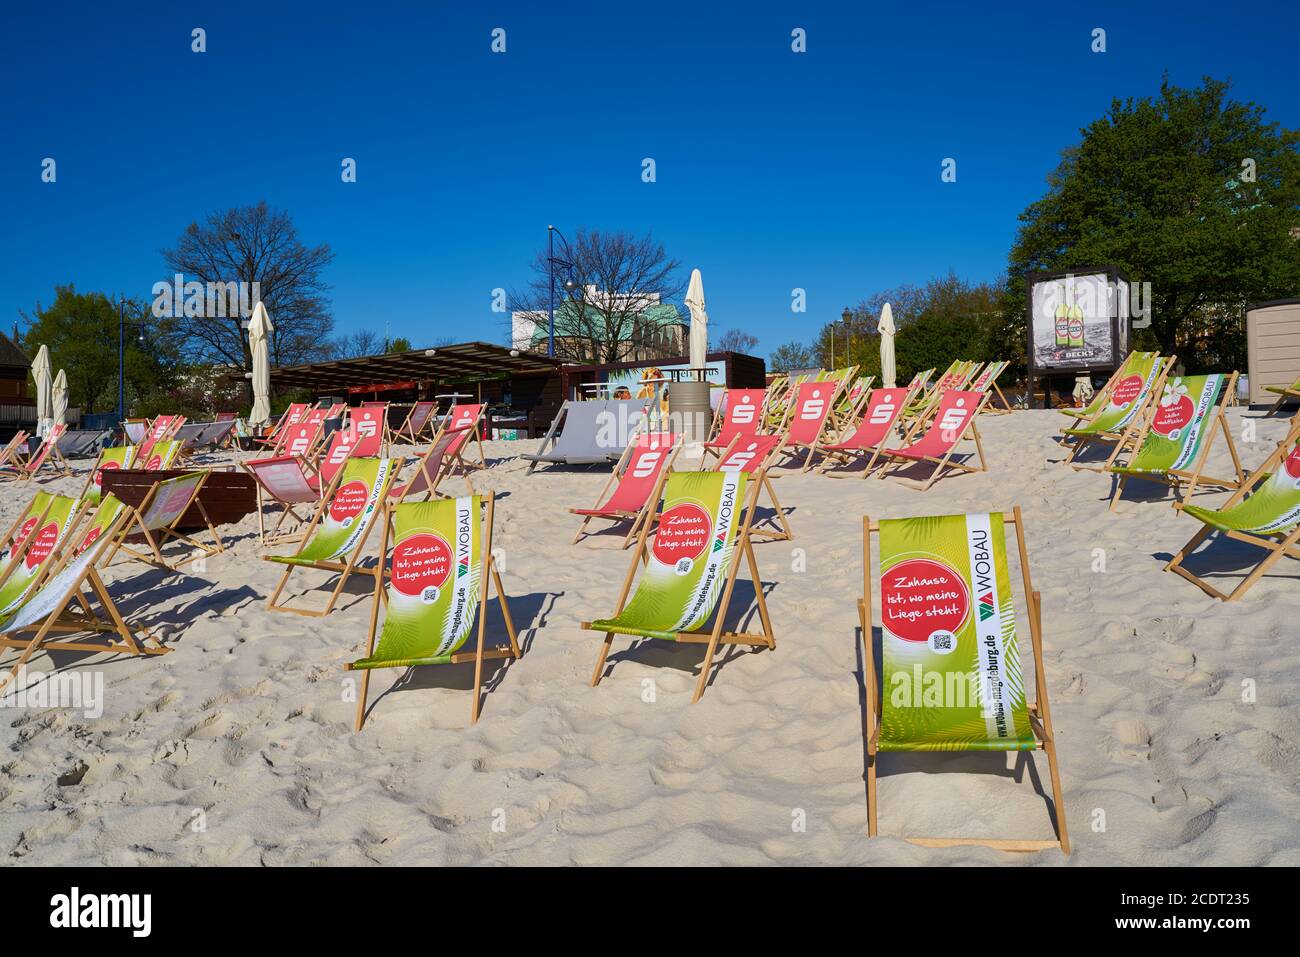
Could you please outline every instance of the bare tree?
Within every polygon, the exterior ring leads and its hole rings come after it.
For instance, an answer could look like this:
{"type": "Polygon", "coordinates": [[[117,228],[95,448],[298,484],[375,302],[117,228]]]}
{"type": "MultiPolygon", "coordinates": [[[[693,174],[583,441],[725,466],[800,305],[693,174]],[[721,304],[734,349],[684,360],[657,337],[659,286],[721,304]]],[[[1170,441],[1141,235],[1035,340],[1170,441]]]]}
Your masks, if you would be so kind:
{"type": "MultiPolygon", "coordinates": [[[[579,228],[564,257],[573,263],[572,273],[575,289],[565,290],[566,269],[556,266],[555,327],[555,355],[568,361],[601,363],[625,361],[635,357],[652,357],[679,354],[682,347],[680,327],[665,328],[664,311],[656,308],[680,297],[684,290],[679,261],[668,257],[663,246],[649,234],[639,238],[625,232],[603,232],[579,228]]],[[[546,324],[550,290],[550,264],[544,249],[533,262],[533,277],[525,290],[512,296],[515,310],[530,312],[540,326],[546,324]]]]}
{"type": "Polygon", "coordinates": [[[376,355],[385,351],[381,337],[374,331],[370,329],[361,329],[340,337],[333,342],[329,351],[331,358],[344,359],[376,355]]]}
{"type": "MultiPolygon", "coordinates": [[[[230,283],[256,284],[274,326],[268,345],[272,365],[289,365],[309,361],[328,353],[332,326],[326,284],[319,274],[334,258],[328,245],[307,246],[298,239],[298,232],[287,212],[271,209],[264,200],[257,205],[212,212],[202,224],[192,222],[172,248],[161,252],[170,271],[184,275],[184,281],[225,286],[230,283]]],[[[223,316],[184,316],[178,307],[177,324],[180,349],[189,361],[205,364],[223,364],[251,372],[252,360],[238,310],[222,310],[223,316]]]]}
{"type": "Polygon", "coordinates": [[[727,351],[745,354],[752,354],[752,350],[757,346],[759,339],[755,336],[740,329],[725,329],[717,340],[715,348],[719,351],[727,351]]]}

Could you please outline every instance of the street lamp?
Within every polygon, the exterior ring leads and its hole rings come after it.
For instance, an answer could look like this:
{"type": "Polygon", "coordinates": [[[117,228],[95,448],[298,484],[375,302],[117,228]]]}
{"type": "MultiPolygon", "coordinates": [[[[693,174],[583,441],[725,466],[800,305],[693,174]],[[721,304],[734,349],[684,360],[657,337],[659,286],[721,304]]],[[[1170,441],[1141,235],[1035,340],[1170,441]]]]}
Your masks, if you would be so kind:
{"type": "MultiPolygon", "coordinates": [[[[124,368],[125,346],[125,331],[128,323],[125,317],[125,297],[121,295],[119,303],[119,338],[118,371],[119,391],[117,409],[117,416],[119,423],[125,419],[125,372],[124,368]]],[[[138,341],[143,342],[144,338],[143,329],[145,321],[141,320],[132,324],[140,326],[140,331],[138,335],[138,341]]]]}
{"type": "Polygon", "coordinates": [[[559,265],[565,268],[567,274],[564,284],[566,291],[572,293],[577,286],[573,276],[574,264],[571,259],[560,259],[555,256],[553,246],[554,236],[558,234],[564,246],[564,252],[566,256],[572,257],[567,240],[557,228],[548,223],[548,253],[547,258],[549,269],[548,340],[547,357],[554,357],[554,333],[555,266],[559,265]]]}
{"type": "Polygon", "coordinates": [[[851,321],[853,314],[850,308],[847,305],[843,310],[841,318],[845,326],[846,332],[846,364],[851,364],[852,359],[851,352],[851,321]]]}

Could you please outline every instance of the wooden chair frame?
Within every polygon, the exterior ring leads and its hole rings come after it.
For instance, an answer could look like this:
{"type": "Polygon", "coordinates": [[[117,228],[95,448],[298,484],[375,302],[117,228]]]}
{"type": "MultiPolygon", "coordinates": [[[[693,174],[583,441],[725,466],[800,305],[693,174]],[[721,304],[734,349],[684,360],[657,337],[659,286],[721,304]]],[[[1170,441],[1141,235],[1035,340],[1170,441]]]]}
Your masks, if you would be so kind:
{"type": "MultiPolygon", "coordinates": [[[[1196,585],[1209,595],[1225,602],[1237,601],[1253,586],[1276,561],[1284,556],[1300,559],[1300,523],[1291,529],[1265,534],[1232,530],[1220,530],[1206,523],[1193,536],[1163,568],[1167,571],[1172,571],[1196,585]],[[1225,594],[1184,567],[1183,562],[1214,532],[1235,540],[1263,549],[1267,554],[1230,593],[1225,594]]],[[[1297,423],[1271,454],[1230,497],[1218,510],[1224,510],[1238,504],[1260,483],[1266,480],[1282,463],[1300,437],[1300,423],[1297,423]]],[[[1174,503],[1175,510],[1182,511],[1183,502],[1174,503]]]]}
{"type": "MultiPolygon", "coordinates": [[[[1048,761],[1052,790],[1052,815],[1058,840],[991,839],[966,837],[907,837],[910,843],[928,847],[975,845],[1013,852],[1029,852],[1059,847],[1066,856],[1071,852],[1042,653],[1042,596],[1033,588],[1020,508],[1016,506],[1010,516],[1003,512],[1003,522],[1015,526],[1024,593],[1027,599],[1035,677],[1035,701],[1026,705],[1037,749],[1044,751],[1048,761]]],[[[868,808],[868,836],[875,837],[878,832],[877,768],[879,736],[882,718],[883,694],[877,686],[874,652],[872,587],[873,575],[871,536],[879,533],[879,524],[863,516],[863,598],[858,602],[859,624],[862,633],[864,663],[866,768],[868,808]]]]}
{"type": "Polygon", "coordinates": [[[625,550],[638,535],[643,522],[653,522],[658,511],[658,506],[664,484],[684,446],[680,436],[674,436],[673,443],[644,504],[635,512],[613,509],[601,509],[601,503],[607,500],[611,490],[622,477],[627,467],[635,445],[635,440],[629,442],[598,495],[590,511],[600,510],[601,514],[587,514],[582,510],[570,508],[570,514],[581,515],[583,519],[570,545],[577,545],[588,533],[587,528],[592,519],[601,519],[611,523],[632,522],[620,547],[625,550]]]}
{"type": "MultiPolygon", "coordinates": [[[[885,446],[881,445],[868,449],[839,449],[828,446],[823,448],[824,458],[817,470],[818,474],[837,479],[857,476],[864,479],[871,475],[885,453],[885,446]],[[831,465],[848,465],[855,459],[867,454],[871,453],[866,466],[861,473],[852,472],[842,469],[828,471],[831,465]]],[[[914,398],[915,386],[909,385],[901,407],[888,431],[898,430],[903,423],[906,409],[914,398]]],[[[856,425],[851,431],[846,427],[844,436],[838,437],[834,445],[841,444],[840,438],[851,437],[857,430],[856,425]]],[[[910,436],[915,430],[915,424],[906,434],[910,436]]],[[[865,410],[860,409],[858,414],[865,414],[865,410]]]]}
{"type": "MultiPolygon", "coordinates": [[[[751,482],[751,488],[736,539],[735,550],[722,593],[713,612],[714,622],[712,628],[701,628],[694,631],[676,633],[675,640],[680,643],[708,644],[691,703],[698,703],[708,684],[717,648],[720,644],[749,646],[775,650],[776,642],[766,604],[762,583],[752,545],[750,528],[760,482],[751,482]],[[741,562],[742,553],[748,565],[755,592],[757,607],[763,630],[761,634],[744,632],[724,631],[724,625],[741,562]]],[[[646,547],[650,523],[643,523],[635,552],[624,580],[613,617],[622,613],[630,595],[638,566],[649,563],[649,554],[646,547]]],[[[604,634],[590,684],[593,688],[600,683],[616,631],[609,631],[604,634]]],[[[580,627],[592,631],[592,621],[582,621],[580,627]]]]}
{"type": "MultiPolygon", "coordinates": [[[[149,629],[128,623],[119,611],[99,573],[101,565],[106,566],[105,554],[123,534],[129,515],[125,509],[90,547],[96,550],[82,574],[72,581],[45,618],[38,624],[0,635],[0,647],[20,649],[20,654],[0,681],[0,693],[5,689],[25,663],[39,650],[97,653],[120,653],[135,656],[161,655],[170,652],[149,629]],[[96,637],[82,640],[49,639],[51,634],[79,634],[89,632],[96,637]],[[24,640],[12,636],[23,631],[35,632],[30,639],[24,640]],[[89,599],[81,590],[87,586],[91,589],[89,599]],[[100,611],[96,612],[92,600],[98,600],[100,611]]],[[[77,533],[93,510],[86,509],[67,535],[57,561],[42,574],[38,589],[46,586],[77,556],[70,543],[81,538],[77,533]]]]}
{"type": "Polygon", "coordinates": [[[145,526],[144,518],[165,480],[154,482],[138,507],[124,506],[127,518],[105,563],[105,567],[111,566],[119,552],[142,562],[177,572],[191,562],[224,552],[224,544],[198,496],[211,473],[206,469],[193,489],[189,500],[170,524],[151,530],[145,526]],[[197,508],[212,539],[212,543],[206,543],[179,532],[177,527],[191,507],[197,508]],[[168,561],[162,550],[173,541],[179,541],[195,551],[187,557],[168,561]],[[147,552],[138,550],[127,544],[127,538],[134,533],[142,535],[148,548],[147,552]]]}
{"type": "MultiPolygon", "coordinates": [[[[504,658],[521,659],[522,653],[504,589],[497,570],[492,549],[494,505],[494,492],[489,490],[482,499],[485,507],[483,565],[481,583],[482,595],[477,608],[477,643],[474,652],[457,652],[450,656],[450,664],[475,662],[474,684],[470,725],[475,724],[480,716],[482,697],[482,673],[484,661],[504,658]],[[490,600],[489,581],[496,593],[509,640],[509,647],[485,648],[486,606],[490,600]]],[[[381,602],[386,609],[388,602],[387,591],[383,587],[384,574],[377,574],[366,645],[365,658],[373,655],[378,629],[378,615],[381,602]]],[[[351,663],[346,663],[343,670],[358,670],[362,674],[355,717],[354,731],[361,731],[364,723],[370,673],[375,669],[354,669],[351,663]]],[[[396,503],[384,505],[380,555],[380,569],[386,566],[391,524],[396,503]]]]}
{"type": "Polygon", "coordinates": [[[925,492],[949,470],[955,469],[970,473],[987,472],[988,468],[977,423],[978,417],[988,403],[990,396],[989,392],[984,392],[975,410],[971,415],[965,428],[942,456],[905,457],[897,454],[899,448],[906,448],[912,444],[912,440],[924,426],[934,427],[941,402],[928,411],[925,418],[918,418],[903,439],[903,445],[893,449],[879,449],[888,460],[876,474],[877,478],[884,479],[890,473],[889,466],[894,465],[899,470],[918,463],[928,463],[934,466],[930,476],[923,482],[916,481],[894,476],[899,482],[925,492]],[[968,438],[973,439],[980,464],[978,468],[963,462],[956,462],[951,459],[957,452],[957,444],[968,438]]]}
{"type": "Polygon", "coordinates": [[[843,426],[834,410],[844,386],[843,380],[823,380],[824,385],[833,385],[832,393],[826,400],[828,411],[813,442],[807,445],[793,441],[790,435],[791,428],[788,422],[798,404],[798,386],[782,416],[780,424],[774,431],[778,433],[785,433],[785,438],[778,449],[792,459],[796,457],[799,449],[806,448],[807,452],[800,473],[807,472],[811,466],[814,457],[822,447],[829,443],[824,440],[829,436],[837,436],[843,432],[843,426]]]}

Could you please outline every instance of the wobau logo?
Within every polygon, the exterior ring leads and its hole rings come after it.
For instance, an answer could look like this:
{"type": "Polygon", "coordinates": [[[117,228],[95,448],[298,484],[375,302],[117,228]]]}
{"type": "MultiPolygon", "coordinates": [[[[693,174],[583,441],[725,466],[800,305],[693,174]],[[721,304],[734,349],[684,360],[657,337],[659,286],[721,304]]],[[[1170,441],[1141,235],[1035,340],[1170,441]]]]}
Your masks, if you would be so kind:
{"type": "Polygon", "coordinates": [[[131,928],[134,937],[148,937],[151,932],[151,894],[82,894],[77,886],[73,886],[68,894],[56,894],[51,899],[50,925],[54,928],[65,929],[88,928],[131,928]]]}
{"type": "Polygon", "coordinates": [[[260,282],[213,282],[185,281],[183,274],[177,273],[171,283],[159,281],[153,285],[152,315],[157,318],[247,318],[251,316],[254,304],[261,299],[260,282]]]}

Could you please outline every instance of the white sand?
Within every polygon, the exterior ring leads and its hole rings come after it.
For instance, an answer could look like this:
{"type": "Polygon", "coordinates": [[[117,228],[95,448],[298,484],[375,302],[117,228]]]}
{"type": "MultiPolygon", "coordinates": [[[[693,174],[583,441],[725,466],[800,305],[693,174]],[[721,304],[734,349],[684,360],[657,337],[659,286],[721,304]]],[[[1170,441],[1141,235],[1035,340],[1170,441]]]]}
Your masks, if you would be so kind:
{"type": "MultiPolygon", "coordinates": [[[[8,709],[1,732],[7,757],[0,772],[0,848],[10,862],[131,864],[476,863],[561,864],[1064,863],[1059,851],[1017,856],[981,848],[923,849],[899,839],[906,834],[1049,837],[1046,759],[1038,753],[1018,784],[1008,773],[1014,759],[998,755],[885,756],[880,767],[880,838],[866,838],[860,641],[854,604],[861,591],[861,519],[1023,506],[1036,586],[1043,592],[1047,670],[1076,864],[1300,864],[1300,645],[1300,564],[1284,560],[1240,602],[1225,606],[1161,567],[1198,527],[1154,493],[1107,513],[1108,478],[1057,465],[1059,414],[1034,412],[981,420],[992,473],[946,479],[924,494],[895,482],[787,475],[777,483],[797,540],[756,547],[779,640],[776,652],[736,653],[721,667],[700,704],[689,704],[702,649],[616,639],[613,671],[597,689],[587,685],[600,640],[577,622],[611,612],[628,558],[609,536],[570,547],[577,521],[565,508],[591,504],[606,476],[595,470],[525,472],[513,455],[536,442],[488,444],[495,466],[476,482],[499,491],[496,537],[526,657],[494,670],[481,722],[467,730],[471,665],[375,672],[372,714],[362,734],[353,734],[341,663],[360,655],[370,606],[362,578],[341,610],[320,621],[265,610],[280,567],[259,560],[253,518],[228,530],[234,546],[192,574],[168,574],[137,563],[115,566],[110,579],[124,611],[162,629],[175,651],[151,660],[40,654],[30,667],[102,670],[107,698],[102,718],[62,709],[8,709]],[[1106,573],[1093,572],[1096,549],[1105,549],[1106,573]],[[1243,702],[1243,682],[1254,682],[1256,701],[1243,702]]],[[[1264,421],[1258,442],[1240,446],[1247,466],[1262,460],[1285,429],[1282,421],[1264,421]]],[[[0,521],[11,522],[33,486],[0,487],[0,521]]],[[[1243,545],[1218,549],[1228,571],[1256,557],[1243,545]]],[[[82,477],[44,486],[76,491],[82,477]]],[[[306,571],[299,581],[323,584],[326,575],[306,571]]]]}

